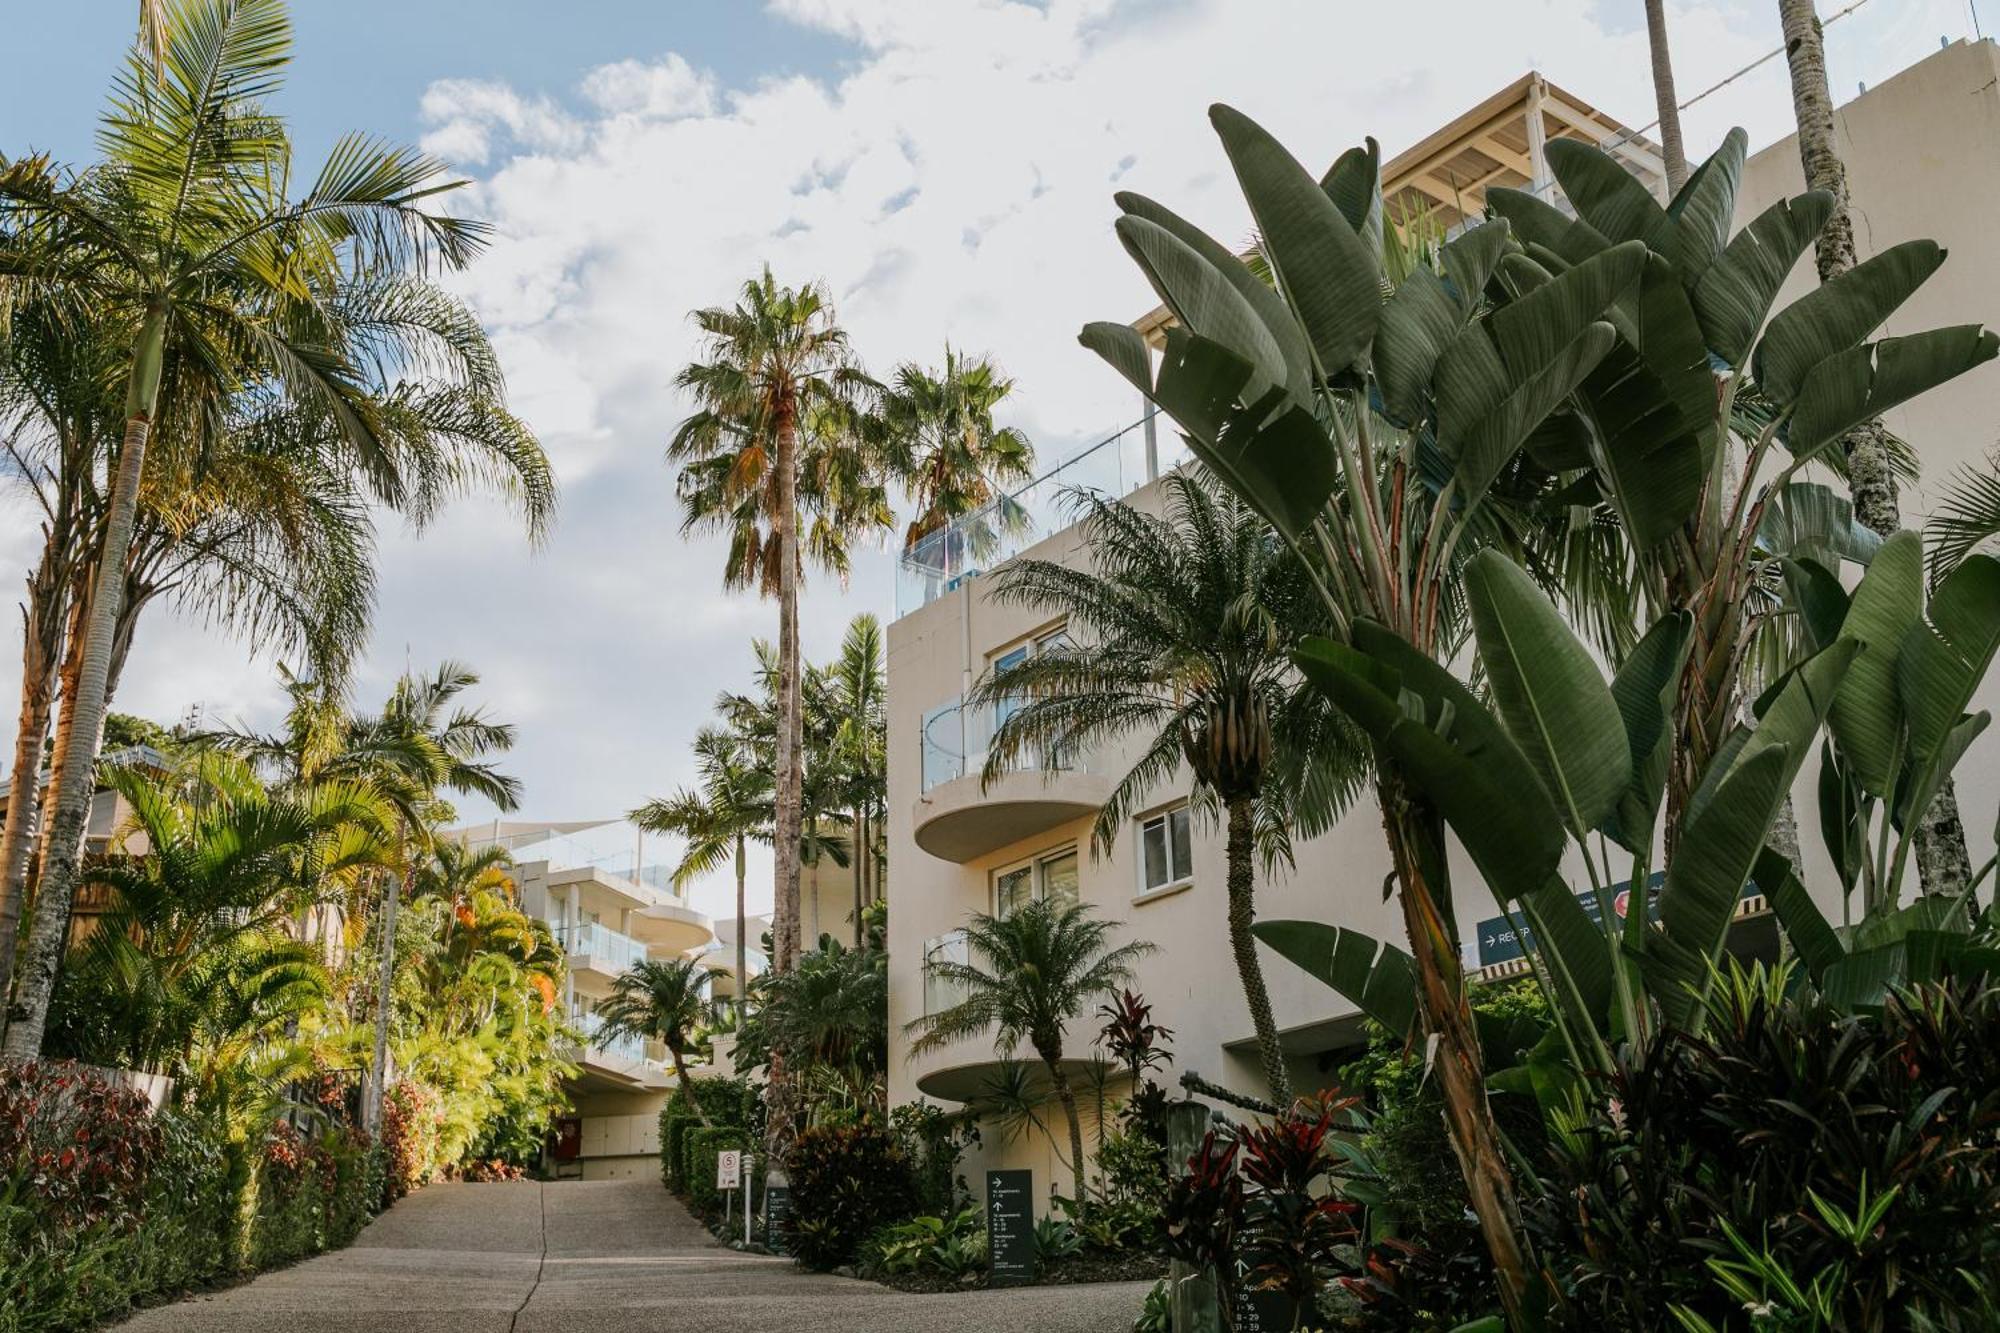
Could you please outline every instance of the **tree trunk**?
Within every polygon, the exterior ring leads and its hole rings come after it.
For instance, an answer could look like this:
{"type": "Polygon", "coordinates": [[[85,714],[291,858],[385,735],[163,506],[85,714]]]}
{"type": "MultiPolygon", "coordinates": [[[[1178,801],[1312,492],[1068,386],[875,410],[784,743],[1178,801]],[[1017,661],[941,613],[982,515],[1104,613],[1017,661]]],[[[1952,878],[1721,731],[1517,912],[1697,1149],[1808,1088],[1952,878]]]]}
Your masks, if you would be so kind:
{"type": "Polygon", "coordinates": [[[1441,825],[1392,774],[1380,781],[1379,794],[1416,974],[1420,1017],[1425,1031],[1436,1043],[1434,1065],[1450,1140],[1467,1188],[1468,1199],[1495,1267],[1499,1294],[1513,1327],[1532,1327],[1525,1314],[1536,1269],[1485,1087],[1482,1055],[1468,997],[1455,927],[1446,900],[1433,896],[1433,881],[1446,892],[1441,825]]]}
{"type": "Polygon", "coordinates": [[[735,842],[736,896],[736,938],[735,942],[736,996],[735,1030],[740,1039],[745,1027],[749,978],[747,967],[747,941],[746,838],[739,833],[735,842]]]}
{"type": "Polygon", "coordinates": [[[679,1045],[668,1042],[668,1048],[674,1068],[681,1095],[693,1109],[700,1124],[705,1128],[711,1127],[711,1123],[695,1093],[684,1063],[683,1053],[679,1045]]]}
{"type": "Polygon", "coordinates": [[[53,813],[44,839],[46,868],[38,886],[30,935],[14,1002],[9,1008],[4,1054],[18,1060],[37,1058],[67,938],[71,905],[80,870],[82,845],[95,786],[95,769],[123,593],[126,560],[136,522],[147,443],[157,402],[167,309],[157,302],[149,307],[135,346],[127,399],[125,432],[105,524],[72,714],[73,736],[88,739],[88,753],[72,758],[55,780],[53,813]]]}
{"type": "MultiPolygon", "coordinates": [[[[778,708],[775,760],[773,968],[781,973],[795,966],[800,944],[800,857],[802,789],[802,732],[797,605],[799,557],[796,500],[797,434],[796,403],[781,405],[776,425],[778,484],[779,595],[780,609],[778,708]]],[[[793,1137],[793,1102],[784,1052],[774,1043],[770,1056],[767,1095],[767,1160],[784,1162],[793,1137]]]]}
{"type": "Polygon", "coordinates": [[[380,924],[381,939],[368,1124],[369,1132],[379,1137],[388,1084],[388,1040],[394,1009],[393,986],[396,957],[397,927],[403,884],[397,874],[386,874],[380,924]]]}
{"type": "Polygon", "coordinates": [[[1658,113],[1658,128],[1669,192],[1676,195],[1686,182],[1689,173],[1683,145],[1664,9],[1664,0],[1645,0],[1652,75],[1658,113]]]}
{"type": "Polygon", "coordinates": [[[13,967],[19,946],[19,927],[40,804],[39,781],[43,748],[52,715],[57,664],[63,652],[63,630],[68,601],[55,536],[51,533],[38,565],[28,579],[27,600],[23,608],[24,631],[21,702],[4,824],[0,824],[0,1027],[4,1027],[4,1011],[11,992],[13,967]]]}
{"type": "Polygon", "coordinates": [[[1053,1087],[1066,1118],[1070,1147],[1078,1221],[1086,1220],[1089,1210],[1088,1187],[1080,1117],[1073,1089],[1061,1064],[1060,1047],[1037,1047],[1050,1073],[1053,1087]]]}
{"type": "Polygon", "coordinates": [[[1252,800],[1247,795],[1231,798],[1228,808],[1226,845],[1227,867],[1227,911],[1228,931],[1235,962],[1256,1035],[1260,1057],[1272,1100],[1282,1108],[1288,1108],[1294,1099],[1251,926],[1255,920],[1254,887],[1254,842],[1252,800]]]}

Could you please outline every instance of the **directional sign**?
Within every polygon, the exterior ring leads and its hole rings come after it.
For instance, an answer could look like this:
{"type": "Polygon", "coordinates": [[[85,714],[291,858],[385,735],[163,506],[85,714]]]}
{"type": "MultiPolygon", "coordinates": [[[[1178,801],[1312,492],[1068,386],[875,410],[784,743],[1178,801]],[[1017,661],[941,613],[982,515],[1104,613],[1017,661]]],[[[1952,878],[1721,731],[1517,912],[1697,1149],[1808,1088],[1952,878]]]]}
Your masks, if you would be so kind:
{"type": "Polygon", "coordinates": [[[789,1254],[787,1241],[792,1215],[789,1185],[773,1185],[766,1186],[764,1197],[764,1214],[765,1246],[774,1254],[789,1254]]]}
{"type": "Polygon", "coordinates": [[[739,1188],[741,1181],[741,1150],[719,1150],[717,1156],[716,1189],[726,1191],[731,1191],[739,1188]]]}
{"type": "Polygon", "coordinates": [[[1032,1197],[1032,1172],[1027,1170],[992,1170],[987,1172],[987,1218],[990,1271],[989,1284],[993,1286],[1018,1285],[1034,1281],[1036,1274],[1032,1197]]]}
{"type": "MultiPolygon", "coordinates": [[[[1532,932],[1523,921],[1518,936],[1513,924],[1504,916],[1480,921],[1476,939],[1479,967],[1485,967],[1522,957],[1533,942],[1532,932]]],[[[1630,898],[1630,881],[1622,881],[1610,887],[1614,911],[1622,922],[1626,917],[1630,898]]],[[[1600,905],[1594,890],[1574,895],[1593,924],[1601,923],[1600,905]]],[[[1648,920],[1658,920],[1657,899],[1665,877],[1663,872],[1654,872],[1649,880],[1648,920]]],[[[1746,885],[1745,894],[1756,892],[1754,887],[1746,885]]]]}

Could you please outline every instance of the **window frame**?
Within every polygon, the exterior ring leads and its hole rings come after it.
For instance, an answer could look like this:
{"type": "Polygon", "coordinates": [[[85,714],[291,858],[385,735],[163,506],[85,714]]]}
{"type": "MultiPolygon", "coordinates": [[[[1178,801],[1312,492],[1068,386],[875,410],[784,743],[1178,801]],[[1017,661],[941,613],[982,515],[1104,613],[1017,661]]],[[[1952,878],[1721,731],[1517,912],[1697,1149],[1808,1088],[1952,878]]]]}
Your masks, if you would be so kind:
{"type": "Polygon", "coordinates": [[[994,867],[989,873],[988,897],[990,913],[997,919],[1006,919],[1001,913],[1000,881],[1005,876],[1025,869],[1029,871],[1030,902],[1043,902],[1047,896],[1046,865],[1067,856],[1076,857],[1077,870],[1076,901],[1082,901],[1082,863],[1079,841],[1072,839],[994,867]]]}
{"type": "Polygon", "coordinates": [[[1193,821],[1191,800],[1180,798],[1134,816],[1137,835],[1136,875],[1137,886],[1134,902],[1146,901],[1180,892],[1192,887],[1195,881],[1193,821]],[[1148,827],[1157,821],[1162,825],[1170,878],[1156,886],[1147,883],[1146,836],[1148,827]],[[1176,813],[1185,817],[1188,831],[1188,864],[1184,867],[1175,866],[1172,820],[1176,813]]]}

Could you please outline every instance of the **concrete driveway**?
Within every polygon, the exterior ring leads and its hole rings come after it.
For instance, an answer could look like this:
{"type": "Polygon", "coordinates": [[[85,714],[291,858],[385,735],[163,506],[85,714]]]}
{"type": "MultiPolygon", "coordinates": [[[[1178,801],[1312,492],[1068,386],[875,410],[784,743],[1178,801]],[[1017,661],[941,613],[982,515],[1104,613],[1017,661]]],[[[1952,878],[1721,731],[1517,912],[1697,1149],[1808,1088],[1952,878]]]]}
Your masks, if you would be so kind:
{"type": "Polygon", "coordinates": [[[715,1246],[711,1238],[655,1181],[442,1184],[419,1191],[373,1222],[353,1246],[258,1278],[236,1288],[144,1311],[119,1326],[128,1333],[643,1333],[799,1333],[803,1330],[852,1330],[856,1333],[965,1333],[1031,1329],[1041,1333],[1124,1333],[1140,1306],[1145,1284],[1033,1288],[936,1296],[902,1294],[868,1283],[799,1272],[786,1260],[738,1254],[715,1246]]]}

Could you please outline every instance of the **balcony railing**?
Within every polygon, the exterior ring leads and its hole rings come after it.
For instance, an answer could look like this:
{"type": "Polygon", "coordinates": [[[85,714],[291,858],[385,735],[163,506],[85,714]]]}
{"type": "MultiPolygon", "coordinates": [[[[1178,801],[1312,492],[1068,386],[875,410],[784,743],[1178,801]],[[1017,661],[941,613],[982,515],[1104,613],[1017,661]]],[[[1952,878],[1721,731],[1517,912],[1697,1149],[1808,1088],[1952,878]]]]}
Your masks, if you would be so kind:
{"type": "MultiPolygon", "coordinates": [[[[958,697],[926,713],[922,723],[922,792],[927,792],[944,783],[969,775],[976,775],[984,769],[998,725],[1014,705],[1005,704],[967,705],[958,697]]],[[[1021,770],[1052,768],[1068,772],[1089,772],[1089,766],[1081,757],[1065,752],[1046,766],[1038,755],[1014,765],[1021,770]]]]}
{"type": "Polygon", "coordinates": [[[617,972],[628,970],[634,963],[647,959],[647,946],[639,941],[597,923],[583,923],[558,930],[556,934],[571,954],[587,957],[617,972]]]}
{"type": "Polygon", "coordinates": [[[917,610],[1069,525],[1076,515],[1068,493],[1076,488],[1112,498],[1122,497],[1185,460],[1189,453],[1170,421],[1159,417],[1138,421],[1076,455],[1021,488],[923,538],[905,550],[899,562],[896,611],[899,617],[917,610]]]}
{"type": "Polygon", "coordinates": [[[583,1012],[574,1016],[573,1023],[583,1035],[585,1052],[597,1052],[633,1063],[643,1063],[648,1057],[647,1042],[635,1036],[619,1036],[600,1041],[604,1022],[601,1016],[593,1012],[583,1012]]]}

